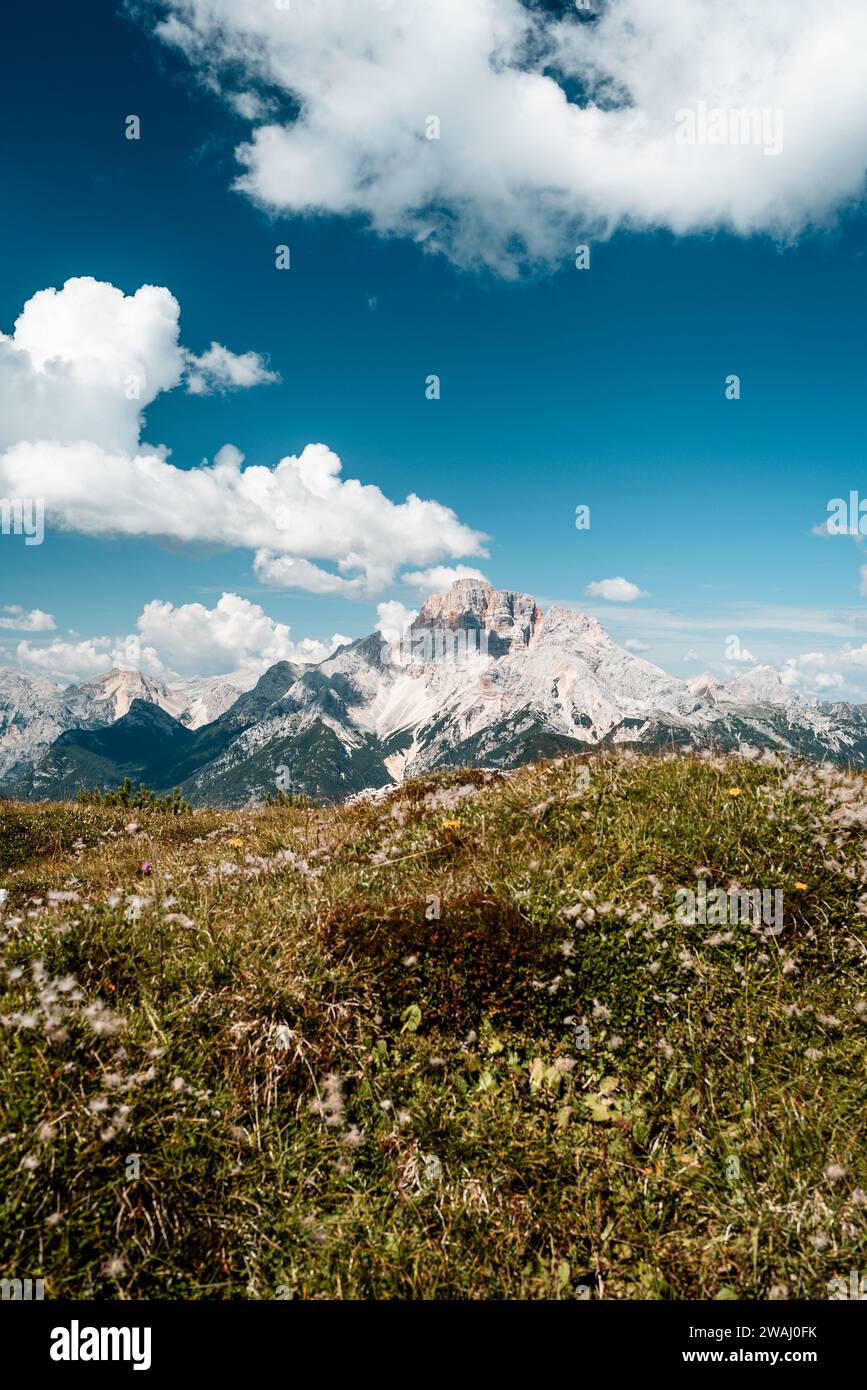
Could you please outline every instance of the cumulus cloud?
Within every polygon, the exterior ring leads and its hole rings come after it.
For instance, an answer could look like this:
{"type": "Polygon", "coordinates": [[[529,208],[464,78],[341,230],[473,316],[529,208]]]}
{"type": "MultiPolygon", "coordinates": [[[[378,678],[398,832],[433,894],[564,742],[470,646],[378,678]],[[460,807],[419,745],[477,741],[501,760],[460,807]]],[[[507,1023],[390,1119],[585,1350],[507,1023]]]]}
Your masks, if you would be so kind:
{"type": "Polygon", "coordinates": [[[591,582],[586,586],[585,593],[591,597],[597,597],[614,602],[631,602],[640,597],[647,596],[637,585],[620,576],[591,582]]]}
{"type": "MultiPolygon", "coordinates": [[[[239,387],[274,378],[254,352],[237,357],[215,343],[198,359],[179,344],[179,304],[167,288],[145,285],[129,296],[111,284],[87,276],[68,279],[61,289],[45,288],[27,300],[10,336],[0,333],[0,449],[9,449],[23,442],[50,441],[58,446],[87,443],[101,451],[133,454],[138,447],[143,411],[160,393],[176,388],[189,370],[197,392],[229,383],[239,387]]],[[[32,487],[20,495],[34,495],[32,487]]]]}
{"type": "Polygon", "coordinates": [[[186,354],[187,368],[186,387],[189,394],[206,394],[215,390],[244,389],[261,384],[279,383],[281,379],[279,373],[270,371],[261,355],[252,351],[242,354],[236,354],[213,340],[209,349],[198,357],[191,353],[186,354]]]}
{"type": "Polygon", "coordinates": [[[399,641],[417,615],[417,611],[407,607],[398,601],[389,601],[378,604],[377,609],[377,628],[388,642],[399,641]]]}
{"type": "Polygon", "coordinates": [[[140,640],[147,647],[156,651],[164,665],[181,674],[220,674],[250,667],[263,670],[279,661],[314,663],[325,659],[335,648],[351,639],[335,633],[330,642],[309,639],[293,642],[289,625],[274,622],[258,604],[236,594],[224,593],[212,610],[197,602],[176,606],[166,601],[153,600],[146,605],[137,623],[140,640]]]}
{"type": "Polygon", "coordinates": [[[848,642],[842,647],[830,651],[814,650],[786,659],[780,671],[782,682],[804,694],[827,698],[831,691],[863,700],[867,694],[867,642],[857,647],[848,642]]]}
{"type": "Polygon", "coordinates": [[[53,616],[36,608],[27,613],[21,605],[6,605],[0,608],[0,623],[0,629],[17,631],[36,632],[53,630],[56,626],[53,616]]]}
{"type": "Polygon", "coordinates": [[[420,571],[407,571],[400,576],[401,581],[427,593],[446,592],[457,579],[474,579],[487,582],[485,575],[477,569],[460,564],[456,566],[437,565],[420,571]]]}
{"type": "Polygon", "coordinates": [[[380,233],[406,235],[464,265],[486,264],[508,276],[524,261],[553,262],[567,254],[576,234],[608,234],[617,226],[670,229],[678,234],[723,227],[744,235],[759,231],[785,237],[832,218],[837,209],[862,196],[867,154],[867,101],[862,58],[867,42],[867,13],[861,0],[729,0],[600,0],[592,16],[569,4],[560,10],[508,0],[298,0],[289,7],[238,0],[146,0],[159,38],[183,52],[212,88],[222,83],[227,102],[252,124],[249,137],[238,149],[238,189],[274,213],[361,215],[380,233]],[[755,144],[721,133],[752,128],[751,112],[760,113],[755,144]]]}
{"type": "Polygon", "coordinates": [[[146,604],[137,621],[137,632],[117,637],[100,636],[70,641],[59,638],[39,647],[24,639],[17,644],[17,665],[65,680],[78,680],[115,668],[139,670],[168,681],[184,676],[237,674],[243,677],[255,677],[279,660],[315,665],[351,638],[336,633],[328,640],[305,638],[293,641],[290,626],[273,621],[260,606],[236,594],[224,593],[212,609],[198,603],[176,605],[156,599],[146,604]]]}
{"type": "MultiPolygon", "coordinates": [[[[185,363],[178,342],[178,304],[167,290],[145,285],[128,297],[113,286],[87,278],[68,280],[61,290],[43,289],[27,301],[10,335],[0,334],[0,450],[47,438],[59,446],[87,440],[93,448],[108,451],[133,451],[138,443],[141,412],[160,392],[170,390],[180,382],[185,363]]],[[[35,490],[26,486],[11,495],[33,496],[35,490]]]]}
{"type": "Polygon", "coordinates": [[[134,636],[114,638],[104,636],[73,641],[58,638],[44,646],[34,646],[26,639],[19,642],[16,651],[16,663],[23,669],[29,669],[64,680],[83,679],[103,672],[114,667],[125,669],[140,669],[150,674],[165,674],[155,651],[145,651],[134,636]]]}
{"type": "Polygon", "coordinates": [[[637,639],[631,638],[625,641],[623,645],[627,650],[638,653],[643,653],[651,649],[647,644],[637,639]]]}
{"type": "Polygon", "coordinates": [[[395,504],[376,486],[341,477],[341,460],[323,444],[309,444],[298,457],[286,456],[274,467],[243,467],[243,454],[230,444],[196,468],[175,467],[166,448],[141,442],[142,410],[159,395],[186,380],[194,393],[276,379],[256,352],[236,356],[215,342],[198,358],[179,346],[179,305],[167,289],[145,285],[129,297],[110,284],[86,278],[67,281],[62,290],[41,290],[27,302],[11,336],[0,335],[0,495],[44,498],[48,524],[86,534],[151,536],[245,547],[254,552],[254,570],[264,584],[351,595],[381,593],[401,566],[485,553],[482,534],[463,525],[449,507],[411,495],[395,504]]]}

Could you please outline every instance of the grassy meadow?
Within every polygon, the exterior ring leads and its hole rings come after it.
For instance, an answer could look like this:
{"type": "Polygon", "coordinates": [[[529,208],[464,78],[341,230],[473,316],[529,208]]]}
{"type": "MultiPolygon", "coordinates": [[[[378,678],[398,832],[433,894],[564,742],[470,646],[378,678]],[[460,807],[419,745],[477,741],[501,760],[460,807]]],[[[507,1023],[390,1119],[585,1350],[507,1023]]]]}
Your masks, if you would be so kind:
{"type": "Polygon", "coordinates": [[[0,1277],[44,1278],[46,1298],[827,1299],[830,1280],[867,1272],[867,895],[867,778],[830,768],[765,760],[624,756],[533,765],[510,775],[459,770],[412,782],[375,803],[183,814],[90,805],[0,803],[0,1262],[0,1277]],[[784,929],[679,922],[675,892],[704,878],[709,886],[783,890],[784,929]]]}

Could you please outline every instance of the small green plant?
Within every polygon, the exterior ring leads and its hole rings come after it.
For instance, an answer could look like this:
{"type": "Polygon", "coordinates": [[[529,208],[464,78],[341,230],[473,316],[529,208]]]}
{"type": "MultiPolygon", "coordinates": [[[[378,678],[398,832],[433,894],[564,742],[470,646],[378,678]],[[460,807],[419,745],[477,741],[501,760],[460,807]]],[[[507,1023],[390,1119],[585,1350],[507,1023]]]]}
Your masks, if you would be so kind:
{"type": "Polygon", "coordinates": [[[171,793],[160,796],[156,791],[147,788],[143,781],[136,790],[131,779],[127,777],[119,788],[103,791],[98,788],[78,790],[77,800],[79,804],[142,810],[152,810],[175,815],[191,813],[192,807],[181,795],[178,788],[174,787],[171,793]]]}
{"type": "Polygon", "coordinates": [[[315,804],[306,796],[302,794],[289,793],[279,789],[276,793],[269,792],[266,798],[266,806],[273,808],[303,808],[311,807],[315,804]]]}

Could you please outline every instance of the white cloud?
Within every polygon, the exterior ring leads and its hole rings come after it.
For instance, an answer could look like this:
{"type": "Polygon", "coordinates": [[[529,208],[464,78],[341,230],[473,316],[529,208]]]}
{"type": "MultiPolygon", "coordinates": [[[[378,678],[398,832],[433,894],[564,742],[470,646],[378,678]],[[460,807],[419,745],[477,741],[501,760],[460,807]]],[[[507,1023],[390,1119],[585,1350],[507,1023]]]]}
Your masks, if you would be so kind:
{"type": "Polygon", "coordinates": [[[323,660],[337,646],[351,639],[335,634],[328,643],[309,638],[294,643],[289,625],[274,622],[259,605],[233,593],[224,593],[212,610],[198,603],[174,606],[169,602],[154,600],[146,605],[137,622],[140,641],[158,653],[162,663],[177,673],[210,675],[251,668],[263,670],[279,661],[316,662],[323,660]]]}
{"type": "Polygon", "coordinates": [[[232,108],[244,119],[252,121],[260,119],[265,115],[268,109],[267,104],[256,93],[244,92],[226,93],[226,98],[232,108]]]}
{"type": "Polygon", "coordinates": [[[215,343],[198,359],[178,345],[179,306],[168,290],[146,285],[129,297],[111,285],[85,278],[68,281],[61,291],[42,290],[27,302],[11,337],[0,336],[0,495],[44,498],[48,525],[92,535],[153,536],[245,547],[255,552],[254,569],[264,584],[354,595],[381,592],[404,564],[426,565],[442,559],[485,554],[482,534],[464,525],[449,507],[410,494],[401,504],[390,501],[378,487],[341,477],[341,460],[323,444],[309,444],[298,457],[286,456],[274,467],[242,467],[243,455],[231,444],[219,450],[212,464],[184,470],[170,462],[168,448],[140,443],[141,409],[186,378],[193,393],[224,385],[247,386],[274,378],[257,353],[235,355],[215,343]]]}
{"type": "Polygon", "coordinates": [[[257,675],[278,661],[318,663],[351,638],[337,633],[324,642],[310,637],[293,642],[289,625],[275,622],[256,604],[233,593],[224,593],[211,610],[198,602],[178,606],[157,599],[147,603],[137,621],[137,633],[116,637],[101,636],[71,641],[58,638],[38,648],[25,639],[18,643],[16,655],[18,665],[68,680],[82,679],[115,667],[140,670],[163,679],[192,675],[219,675],[235,672],[257,675]]]}
{"type": "Polygon", "coordinates": [[[514,0],[293,0],[290,9],[240,0],[168,0],[152,1],[158,37],[184,51],[212,88],[225,76],[226,100],[253,124],[249,140],[238,148],[239,188],[274,212],[362,215],[382,234],[404,234],[465,264],[485,263],[509,275],[521,260],[556,262],[571,251],[577,235],[605,235],[618,226],[667,228],[678,234],[722,227],[744,234],[762,231],[785,237],[830,217],[862,194],[867,152],[867,97],[862,56],[867,46],[867,13],[861,0],[729,0],[600,0],[591,24],[570,4],[559,14],[514,0]],[[726,112],[766,111],[782,137],[780,152],[769,158],[761,144],[679,143],[677,112],[697,111],[701,103],[726,112]],[[284,120],[256,103],[256,93],[281,95],[294,117],[284,120]],[[431,115],[439,120],[439,138],[425,138],[431,115]]]}
{"type": "Polygon", "coordinates": [[[801,693],[821,697],[830,691],[837,691],[859,700],[867,699],[867,641],[859,646],[854,646],[850,643],[831,651],[809,651],[786,659],[781,668],[781,678],[786,685],[798,689],[801,693]]]}
{"type": "Polygon", "coordinates": [[[620,576],[591,582],[586,586],[585,593],[591,597],[597,597],[614,602],[631,602],[640,597],[647,596],[637,585],[620,576]]]}
{"type": "Polygon", "coordinates": [[[631,638],[626,640],[623,644],[626,649],[638,653],[642,653],[646,652],[650,649],[649,645],[637,639],[631,638]]]}
{"type": "Polygon", "coordinates": [[[377,604],[377,627],[387,642],[394,642],[399,641],[417,615],[418,610],[409,608],[397,601],[390,601],[377,604]]]}
{"type": "Polygon", "coordinates": [[[53,616],[37,608],[26,613],[20,605],[6,605],[0,608],[0,613],[8,615],[0,618],[0,629],[32,632],[49,631],[57,627],[53,616]]]}
{"type": "Polygon", "coordinates": [[[16,660],[19,667],[32,669],[63,680],[78,680],[103,672],[113,667],[128,669],[141,669],[151,674],[164,674],[155,652],[143,650],[135,637],[120,638],[97,637],[76,641],[68,641],[58,638],[46,645],[35,647],[24,638],[16,647],[16,660]]]}
{"type": "Polygon", "coordinates": [[[259,384],[279,383],[281,379],[279,373],[270,371],[261,355],[252,351],[238,355],[213,340],[209,349],[198,357],[189,352],[186,357],[187,367],[186,387],[190,394],[206,394],[213,390],[246,389],[259,384]]]}
{"type": "MultiPolygon", "coordinates": [[[[84,442],[107,453],[133,453],[138,448],[142,411],[160,394],[180,384],[192,363],[191,388],[199,393],[214,386],[245,386],[273,378],[255,352],[237,356],[215,343],[198,359],[179,345],[179,304],[167,288],[145,285],[129,296],[111,284],[86,277],[68,279],[60,290],[49,288],[38,291],[25,304],[11,335],[0,334],[0,449],[13,447],[24,441],[48,441],[68,445],[84,442]]],[[[20,495],[33,496],[31,487],[20,495]]]]}
{"type": "MultiPolygon", "coordinates": [[[[85,440],[101,450],[132,451],[137,447],[141,412],[159,393],[176,387],[183,373],[183,354],[178,345],[178,304],[167,290],[145,285],[128,297],[110,284],[85,278],[68,280],[61,290],[44,289],[27,301],[10,337],[0,333],[0,450],[47,437],[59,445],[85,440]]],[[[34,488],[24,488],[17,495],[34,496],[34,488]]]]}
{"type": "Polygon", "coordinates": [[[428,594],[436,592],[441,593],[447,591],[457,579],[476,579],[487,583],[486,577],[478,569],[460,564],[456,566],[437,565],[421,571],[405,572],[400,577],[401,581],[428,594]]]}

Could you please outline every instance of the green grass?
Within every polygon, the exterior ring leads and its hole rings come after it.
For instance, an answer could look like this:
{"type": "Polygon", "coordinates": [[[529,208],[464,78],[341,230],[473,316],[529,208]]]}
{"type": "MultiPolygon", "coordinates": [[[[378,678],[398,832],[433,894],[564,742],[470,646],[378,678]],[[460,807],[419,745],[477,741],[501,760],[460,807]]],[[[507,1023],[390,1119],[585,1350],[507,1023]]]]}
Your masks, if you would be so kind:
{"type": "Polygon", "coordinates": [[[827,1298],[829,1280],[866,1270],[867,1156],[864,1091],[867,1032],[865,849],[867,780],[838,771],[717,759],[610,758],[590,763],[590,786],[578,794],[576,761],[535,765],[507,778],[462,770],[413,783],[378,804],[168,816],[118,810],[77,805],[0,805],[0,884],[9,891],[0,931],[0,1277],[44,1277],[47,1297],[158,1298],[827,1298]],[[783,890],[784,931],[681,923],[674,919],[675,890],[695,885],[698,869],[710,885],[783,890]]]}

